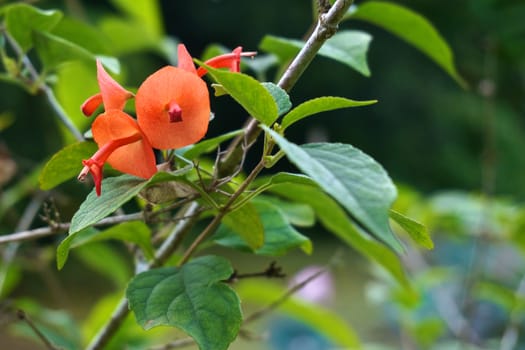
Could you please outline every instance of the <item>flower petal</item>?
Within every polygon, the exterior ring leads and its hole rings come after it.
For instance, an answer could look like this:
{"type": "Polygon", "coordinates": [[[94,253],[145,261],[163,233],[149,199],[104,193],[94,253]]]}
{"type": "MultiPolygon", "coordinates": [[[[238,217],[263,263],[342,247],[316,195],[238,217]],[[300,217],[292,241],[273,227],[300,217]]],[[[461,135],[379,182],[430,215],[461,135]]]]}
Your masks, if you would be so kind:
{"type": "Polygon", "coordinates": [[[192,73],[196,74],[197,72],[191,56],[187,50],[184,44],[179,44],[178,47],[178,65],[177,63],[178,68],[180,68],[192,73]]]}
{"type": "Polygon", "coordinates": [[[210,116],[209,94],[205,82],[196,75],[180,68],[167,66],[149,76],[138,89],[136,96],[136,111],[139,126],[154,148],[163,149],[171,149],[178,148],[192,144],[204,137],[208,127],[210,116]],[[170,122],[169,110],[175,103],[180,107],[181,121],[170,122]]]}
{"type": "Polygon", "coordinates": [[[135,120],[125,113],[118,109],[114,109],[105,112],[96,118],[92,126],[92,130],[94,138],[100,148],[113,141],[131,138],[135,135],[140,135],[137,141],[122,145],[118,145],[118,148],[114,149],[108,157],[107,162],[114,168],[122,172],[144,178],[149,178],[157,172],[155,157],[152,147],[141,131],[135,120]]]}
{"type": "MultiPolygon", "coordinates": [[[[233,72],[240,72],[240,67],[241,57],[251,57],[255,56],[258,52],[242,52],[242,48],[243,47],[239,46],[230,53],[225,54],[214,57],[206,61],[205,64],[212,67],[217,68],[229,68],[233,72]]],[[[200,66],[196,73],[201,77],[207,73],[206,69],[200,66]]]]}
{"type": "Polygon", "coordinates": [[[116,109],[122,110],[125,105],[127,100],[133,97],[133,93],[130,92],[125,89],[108,74],[105,70],[101,62],[97,59],[97,78],[105,110],[116,109]]]}
{"type": "Polygon", "coordinates": [[[86,116],[91,116],[96,110],[103,102],[102,96],[101,92],[96,94],[90,97],[81,105],[81,109],[82,113],[86,116]]]}

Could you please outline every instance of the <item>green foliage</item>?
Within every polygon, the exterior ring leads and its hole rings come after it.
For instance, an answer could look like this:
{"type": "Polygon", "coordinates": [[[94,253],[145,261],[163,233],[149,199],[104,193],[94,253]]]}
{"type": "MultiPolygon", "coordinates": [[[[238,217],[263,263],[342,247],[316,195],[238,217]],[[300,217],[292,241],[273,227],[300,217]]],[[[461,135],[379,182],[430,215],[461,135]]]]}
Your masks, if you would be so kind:
{"type": "Polygon", "coordinates": [[[409,234],[413,241],[417,243],[423,247],[427,249],[433,249],[434,245],[430,237],[426,227],[420,223],[394,210],[390,210],[390,218],[394,220],[397,223],[409,234]]]}
{"type": "MultiPolygon", "coordinates": [[[[256,214],[263,226],[260,237],[265,241],[257,246],[251,245],[249,241],[245,238],[246,234],[241,235],[240,229],[236,230],[231,224],[231,220],[224,221],[225,226],[219,229],[215,238],[215,242],[221,245],[232,247],[242,250],[252,251],[259,255],[274,256],[281,256],[296,248],[300,248],[309,255],[312,251],[312,244],[310,240],[301,234],[291,226],[291,222],[287,220],[285,214],[278,207],[266,200],[258,199],[254,201],[254,207],[257,211],[256,214]],[[244,240],[239,239],[240,235],[244,240]]],[[[245,229],[247,234],[255,235],[257,231],[251,231],[247,228],[251,227],[246,225],[245,229]]],[[[239,222],[237,226],[243,226],[243,222],[239,222]]],[[[247,207],[243,206],[241,209],[247,207]]]]}
{"type": "Polygon", "coordinates": [[[67,146],[58,152],[47,162],[39,176],[39,183],[42,190],[49,190],[70,179],[77,176],[82,168],[82,164],[78,162],[78,159],[87,159],[96,151],[97,147],[93,142],[79,142],[67,146]]]}
{"type": "Polygon", "coordinates": [[[368,156],[350,145],[322,143],[298,146],[290,142],[270,129],[265,129],[294,164],[318,183],[323,189],[337,200],[352,216],[360,224],[395,250],[400,252],[402,248],[398,241],[393,235],[388,224],[388,211],[396,197],[396,189],[388,176],[381,166],[368,156]]]}
{"type": "Polygon", "coordinates": [[[284,116],[280,126],[284,129],[307,117],[326,111],[352,107],[364,106],[376,103],[376,100],[366,101],[356,101],[340,97],[325,96],[310,100],[307,101],[299,105],[284,116]]]}
{"type": "Polygon", "coordinates": [[[239,330],[241,322],[240,302],[235,292],[221,281],[229,278],[234,271],[225,259],[215,256],[206,256],[195,259],[179,268],[160,268],[141,273],[132,279],[127,289],[127,295],[131,309],[135,314],[138,323],[146,329],[161,325],[167,325],[180,328],[193,337],[201,350],[217,350],[226,349],[235,338],[239,330]]]}
{"type": "Polygon", "coordinates": [[[421,51],[434,61],[460,85],[466,88],[466,83],[457,72],[454,63],[453,53],[446,42],[429,21],[420,15],[407,8],[394,3],[381,1],[368,1],[359,5],[355,11],[350,11],[347,18],[363,20],[374,24],[380,26],[406,41],[421,51]]]}
{"type": "MultiPolygon", "coordinates": [[[[346,30],[338,33],[328,40],[320,50],[319,55],[335,60],[348,66],[354,69],[365,76],[370,76],[370,71],[367,63],[366,56],[370,42],[372,38],[369,34],[359,31],[354,31],[346,30]]],[[[294,57],[305,44],[303,41],[266,35],[259,46],[263,50],[274,54],[278,56],[281,62],[285,62],[294,57]]]]}

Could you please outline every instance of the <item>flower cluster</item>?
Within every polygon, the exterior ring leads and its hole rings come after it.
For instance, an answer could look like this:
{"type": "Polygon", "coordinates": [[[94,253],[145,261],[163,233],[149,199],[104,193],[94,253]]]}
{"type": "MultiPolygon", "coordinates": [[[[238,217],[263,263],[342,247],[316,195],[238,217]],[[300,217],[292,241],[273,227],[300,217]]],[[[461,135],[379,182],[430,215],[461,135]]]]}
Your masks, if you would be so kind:
{"type": "MultiPolygon", "coordinates": [[[[101,63],[97,60],[97,76],[100,92],[88,98],[81,107],[83,113],[87,116],[91,116],[100,105],[104,105],[104,112],[99,115],[92,124],[93,137],[99,148],[91,158],[82,162],[84,166],[78,177],[82,182],[90,172],[94,180],[97,195],[101,195],[102,169],[106,162],[119,171],[146,179],[154,175],[157,171],[154,148],[163,150],[180,148],[197,142],[205,136],[210,118],[210,105],[207,84],[200,78],[208,72],[203,68],[196,69],[192,59],[185,46],[181,43],[178,47],[178,66],[166,66],[152,74],[141,84],[135,95],[125,89],[106,72],[101,63]],[[136,120],[123,111],[126,101],[135,97],[136,120]]],[[[242,52],[242,48],[238,47],[230,53],[217,56],[205,62],[208,66],[216,68],[228,68],[234,72],[240,72],[240,57],[252,57],[256,52],[242,52]]]]}

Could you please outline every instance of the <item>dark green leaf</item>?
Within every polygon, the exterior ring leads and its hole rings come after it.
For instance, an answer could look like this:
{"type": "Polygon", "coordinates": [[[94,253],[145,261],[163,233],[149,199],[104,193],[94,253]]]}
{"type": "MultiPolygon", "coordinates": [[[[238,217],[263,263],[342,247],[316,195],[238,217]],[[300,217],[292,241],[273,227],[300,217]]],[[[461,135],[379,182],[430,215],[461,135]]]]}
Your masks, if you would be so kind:
{"type": "MultiPolygon", "coordinates": [[[[370,42],[372,38],[369,34],[359,31],[345,30],[347,31],[341,31],[325,42],[324,46],[319,50],[319,55],[333,59],[354,69],[365,76],[370,76],[370,72],[367,63],[366,56],[370,42]]],[[[281,61],[285,62],[293,58],[298,53],[305,43],[299,40],[282,38],[269,35],[266,35],[259,46],[262,50],[273,53],[279,57],[281,61]]]]}
{"type": "Polygon", "coordinates": [[[33,45],[33,39],[32,37],[33,31],[49,31],[60,21],[63,15],[60,11],[52,10],[41,10],[29,5],[19,3],[7,6],[2,10],[5,14],[5,25],[8,32],[13,37],[24,52],[28,51],[33,45]]]}
{"type": "Polygon", "coordinates": [[[390,210],[390,218],[399,224],[409,235],[416,243],[427,249],[433,249],[434,245],[426,227],[420,223],[394,210],[390,210]]]}
{"type": "MultiPolygon", "coordinates": [[[[361,349],[360,341],[355,330],[338,314],[315,304],[306,302],[292,296],[288,296],[284,302],[279,304],[278,310],[310,326],[333,342],[336,348],[349,349],[361,349]]],[[[286,289],[268,281],[260,281],[251,280],[244,281],[237,286],[237,290],[242,300],[265,306],[270,305],[276,301],[281,299],[287,293],[286,289]]]]}
{"type": "Polygon", "coordinates": [[[390,230],[388,218],[390,208],[397,195],[396,189],[388,175],[382,167],[370,157],[359,150],[347,144],[323,143],[315,143],[299,146],[288,141],[274,131],[264,127],[291,161],[300,169],[318,183],[321,188],[336,199],[352,216],[357,222],[396,251],[402,251],[402,246],[390,230]]]}
{"type": "MultiPolygon", "coordinates": [[[[265,200],[257,199],[253,202],[260,216],[264,229],[264,245],[254,251],[257,255],[278,256],[286,254],[289,251],[298,247],[310,255],[312,249],[312,245],[310,240],[298,232],[291,226],[282,212],[276,206],[265,200]]],[[[234,232],[228,229],[223,225],[218,230],[215,241],[219,244],[243,250],[250,250],[250,247],[234,232]]]]}
{"type": "Polygon", "coordinates": [[[66,146],[58,152],[47,162],[39,176],[39,182],[41,190],[49,190],[66,181],[77,176],[83,167],[81,160],[84,159],[88,159],[97,149],[97,145],[92,142],[80,142],[66,146]]]}
{"type": "Polygon", "coordinates": [[[135,314],[138,323],[145,329],[149,329],[155,326],[164,325],[180,328],[192,337],[199,346],[200,350],[222,350],[227,348],[237,335],[242,321],[240,302],[235,292],[228,286],[221,282],[227,279],[232,275],[233,271],[228,261],[223,258],[214,256],[205,256],[193,260],[179,268],[172,267],[156,269],[144,272],[136,276],[129,284],[127,292],[130,308],[135,314]]]}
{"type": "Polygon", "coordinates": [[[243,133],[243,129],[239,129],[210,139],[205,140],[181,150],[184,157],[191,160],[197,158],[203,154],[211,152],[217,148],[221,143],[243,133]]]}
{"type": "Polygon", "coordinates": [[[364,20],[370,22],[387,30],[406,41],[418,49],[439,65],[443,69],[459,84],[464,87],[467,85],[455,69],[453,54],[447,43],[429,21],[417,13],[407,8],[397,4],[389,2],[377,1],[368,1],[357,6],[357,10],[349,12],[347,18],[364,20]]]}
{"type": "Polygon", "coordinates": [[[381,266],[387,271],[403,286],[408,289],[411,287],[398,257],[389,249],[384,245],[376,241],[361,233],[350,220],[344,210],[331,198],[327,195],[316,185],[287,183],[273,185],[269,191],[295,202],[308,204],[314,211],[320,222],[324,227],[363,255],[367,257],[381,266]]]}
{"type": "Polygon", "coordinates": [[[277,105],[278,109],[278,115],[280,116],[290,110],[292,106],[289,96],[284,89],[280,88],[280,87],[273,83],[265,82],[261,84],[270,92],[274,99],[277,105]]]}
{"type": "Polygon", "coordinates": [[[281,125],[283,129],[285,129],[298,121],[310,116],[321,112],[345,108],[370,105],[376,103],[378,100],[360,101],[356,101],[340,97],[325,96],[313,99],[305,102],[301,104],[284,116],[281,125]]]}
{"type": "Polygon", "coordinates": [[[235,100],[252,116],[260,122],[266,125],[271,125],[278,117],[278,107],[271,93],[263,85],[253,78],[245,74],[216,69],[204,65],[208,72],[228,93],[235,100]]]}
{"type": "Polygon", "coordinates": [[[119,224],[103,231],[99,231],[92,228],[87,228],[65,238],[57,248],[57,266],[59,270],[63,267],[67,259],[71,249],[87,244],[100,241],[116,239],[137,244],[143,251],[145,256],[149,259],[153,257],[153,250],[150,239],[151,234],[148,226],[141,221],[134,221],[119,224]]]}

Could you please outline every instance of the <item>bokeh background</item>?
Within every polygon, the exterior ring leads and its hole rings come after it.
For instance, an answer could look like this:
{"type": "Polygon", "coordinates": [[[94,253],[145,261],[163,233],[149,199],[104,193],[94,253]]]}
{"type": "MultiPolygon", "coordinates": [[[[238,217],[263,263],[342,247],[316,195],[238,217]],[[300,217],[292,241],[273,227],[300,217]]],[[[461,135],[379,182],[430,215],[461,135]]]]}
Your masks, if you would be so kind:
{"type": "MultiPolygon", "coordinates": [[[[450,3],[439,1],[397,0],[398,4],[405,5],[429,19],[451,46],[458,70],[468,84],[468,89],[463,89],[424,55],[384,30],[357,20],[345,21],[342,28],[363,30],[372,34],[373,38],[368,55],[371,77],[365,77],[347,67],[325,58],[316,58],[299,83],[289,94],[294,105],[318,96],[336,95],[358,100],[378,99],[379,103],[372,106],[325,113],[308,119],[290,130],[288,137],[297,143],[322,140],[349,143],[368,153],[384,166],[394,181],[418,198],[429,198],[453,190],[466,196],[478,193],[511,201],[518,209],[525,196],[525,28],[525,2],[518,0],[463,0],[450,3]]],[[[259,43],[266,34],[299,39],[308,32],[312,22],[311,2],[306,0],[266,1],[218,0],[160,1],[164,32],[174,40],[184,42],[193,56],[201,56],[209,44],[216,43],[232,49],[240,44],[247,50],[258,50],[259,43]]],[[[0,129],[0,160],[5,171],[14,161],[17,171],[0,183],[0,197],[64,145],[63,135],[43,97],[31,95],[15,85],[0,81],[0,113],[5,126],[0,129]]],[[[367,298],[367,285],[375,275],[365,261],[351,250],[345,249],[345,257],[355,262],[337,272],[339,304],[348,319],[368,338],[381,340],[384,336],[375,325],[383,325],[388,311],[381,306],[361,303],[367,298]]],[[[110,52],[115,51],[124,69],[123,76],[128,86],[135,86],[151,72],[169,62],[155,49],[138,49],[121,42],[104,48],[110,52]]],[[[108,291],[103,282],[85,284],[86,276],[97,277],[78,260],[59,275],[51,262],[46,270],[59,284],[78,280],[78,292],[83,300],[73,313],[84,315],[97,297],[108,291]]],[[[31,1],[34,5],[44,8],[61,8],[66,14],[96,26],[102,16],[122,14],[112,1],[59,1],[31,1]]],[[[291,274],[306,265],[324,264],[339,243],[316,229],[309,232],[319,246],[314,256],[293,255],[282,261],[291,274]]],[[[247,115],[228,99],[219,99],[213,102],[215,113],[220,117],[211,124],[210,136],[240,127],[247,115]]],[[[90,189],[71,180],[58,189],[54,195],[65,221],[73,213],[90,189]]],[[[459,241],[455,235],[452,246],[446,238],[434,253],[433,261],[464,265],[471,263],[445,254],[462,251],[480,243],[471,237],[459,241]]],[[[50,307],[59,305],[60,297],[45,288],[39,290],[27,276],[21,276],[11,296],[32,296],[48,300],[50,307]]],[[[12,233],[31,196],[27,196],[5,210],[0,226],[0,233],[12,233]]],[[[520,272],[518,265],[522,258],[519,253],[510,266],[517,271],[507,280],[511,290],[520,272]]],[[[244,264],[248,256],[240,254],[233,257],[244,264]]],[[[43,247],[57,243],[49,239],[38,243],[43,247]]],[[[26,263],[45,258],[26,255],[26,263]]],[[[52,254],[53,249],[41,249],[34,254],[52,254]]],[[[275,79],[276,71],[270,71],[269,80],[275,79]]],[[[247,267],[266,262],[250,261],[247,267]]],[[[35,268],[28,276],[43,273],[35,268]]],[[[460,208],[470,210],[466,201],[460,208]]],[[[498,331],[505,328],[503,320],[498,331]]]]}

